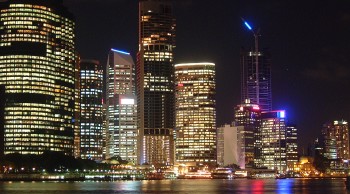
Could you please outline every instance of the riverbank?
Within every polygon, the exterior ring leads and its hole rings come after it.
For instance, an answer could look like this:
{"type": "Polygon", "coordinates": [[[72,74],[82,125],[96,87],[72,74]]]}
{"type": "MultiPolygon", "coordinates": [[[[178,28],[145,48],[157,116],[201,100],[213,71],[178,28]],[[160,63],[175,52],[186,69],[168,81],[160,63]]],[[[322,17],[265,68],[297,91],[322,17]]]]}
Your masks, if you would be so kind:
{"type": "MultiPolygon", "coordinates": [[[[156,177],[147,175],[137,174],[100,174],[68,173],[41,173],[43,174],[37,173],[11,173],[9,174],[0,174],[0,181],[83,181],[87,180],[98,181],[107,181],[130,180],[155,180],[178,179],[216,179],[209,177],[187,177],[183,176],[175,177],[170,177],[172,178],[161,176],[163,177],[156,177]]],[[[322,176],[318,177],[285,177],[291,179],[322,179],[347,178],[344,176],[322,176]]],[[[244,178],[240,177],[230,178],[231,179],[251,179],[249,176],[244,178]]],[[[253,178],[256,179],[275,179],[273,178],[253,178]]],[[[227,179],[227,177],[223,178],[218,179],[227,179]]]]}
{"type": "Polygon", "coordinates": [[[85,180],[85,176],[84,174],[74,173],[68,173],[62,174],[54,173],[50,174],[50,173],[41,174],[37,173],[38,174],[32,173],[27,173],[19,174],[15,173],[17,174],[0,174],[0,181],[83,181],[85,180]]]}

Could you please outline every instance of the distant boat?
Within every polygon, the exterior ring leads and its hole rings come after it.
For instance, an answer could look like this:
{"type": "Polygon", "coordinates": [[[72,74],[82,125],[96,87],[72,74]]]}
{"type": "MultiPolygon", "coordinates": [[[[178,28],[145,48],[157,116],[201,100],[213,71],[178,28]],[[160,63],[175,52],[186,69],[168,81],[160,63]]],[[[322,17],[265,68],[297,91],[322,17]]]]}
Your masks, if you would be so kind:
{"type": "Polygon", "coordinates": [[[277,179],[286,179],[286,175],[283,173],[277,173],[275,177],[277,179]]]}
{"type": "Polygon", "coordinates": [[[248,177],[248,178],[253,179],[272,179],[276,178],[276,172],[273,170],[265,169],[262,169],[258,170],[254,172],[249,176],[248,177]]]}
{"type": "Polygon", "coordinates": [[[214,179],[232,179],[233,177],[232,169],[230,168],[217,168],[211,173],[211,177],[214,179]]]}
{"type": "Polygon", "coordinates": [[[196,172],[189,172],[183,175],[178,176],[179,179],[211,179],[212,177],[211,178],[211,173],[207,171],[203,171],[199,170],[196,172]]]}

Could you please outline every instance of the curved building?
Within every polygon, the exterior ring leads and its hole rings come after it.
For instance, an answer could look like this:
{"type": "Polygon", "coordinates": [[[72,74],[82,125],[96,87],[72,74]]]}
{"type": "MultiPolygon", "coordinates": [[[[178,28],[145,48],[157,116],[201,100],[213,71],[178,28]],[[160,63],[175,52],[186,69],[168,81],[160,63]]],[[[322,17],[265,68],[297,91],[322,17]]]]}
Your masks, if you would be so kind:
{"type": "Polygon", "coordinates": [[[74,33],[75,24],[72,14],[65,8],[60,0],[51,1],[41,0],[13,0],[0,3],[0,85],[5,85],[4,138],[4,153],[40,154],[46,151],[61,151],[68,155],[73,155],[74,127],[74,109],[75,73],[76,56],[75,52],[74,33]]]}
{"type": "Polygon", "coordinates": [[[184,63],[184,64],[175,64],[176,104],[176,161],[182,163],[196,162],[197,164],[204,163],[209,163],[216,164],[216,105],[215,96],[216,92],[215,85],[215,64],[211,63],[184,63]]]}

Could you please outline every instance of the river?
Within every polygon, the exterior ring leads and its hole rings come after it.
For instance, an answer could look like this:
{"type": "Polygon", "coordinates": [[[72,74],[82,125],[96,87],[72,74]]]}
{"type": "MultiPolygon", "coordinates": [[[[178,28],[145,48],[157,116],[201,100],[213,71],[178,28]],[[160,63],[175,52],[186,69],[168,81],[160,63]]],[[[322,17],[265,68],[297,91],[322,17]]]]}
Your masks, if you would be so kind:
{"type": "Polygon", "coordinates": [[[62,193],[77,194],[105,194],[120,193],[124,194],[139,193],[161,193],[202,194],[243,193],[259,194],[268,193],[286,194],[293,193],[314,194],[318,193],[323,194],[335,194],[350,193],[345,187],[344,179],[258,179],[245,179],[223,180],[213,179],[215,180],[195,179],[179,179],[177,180],[158,180],[136,181],[95,182],[90,181],[78,182],[0,182],[0,194],[25,194],[29,193],[34,194],[58,194],[62,193]]]}

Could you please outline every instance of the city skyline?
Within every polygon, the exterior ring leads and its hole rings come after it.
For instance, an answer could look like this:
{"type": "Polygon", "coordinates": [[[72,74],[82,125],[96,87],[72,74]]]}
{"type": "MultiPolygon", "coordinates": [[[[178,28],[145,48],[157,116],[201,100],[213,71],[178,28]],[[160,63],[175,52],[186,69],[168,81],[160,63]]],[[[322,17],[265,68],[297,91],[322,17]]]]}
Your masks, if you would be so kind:
{"type": "MultiPolygon", "coordinates": [[[[187,1],[175,2],[175,15],[177,19],[177,49],[175,53],[175,63],[206,60],[217,64],[217,119],[218,127],[233,120],[234,106],[240,103],[239,50],[241,46],[248,48],[253,45],[252,33],[243,26],[240,17],[243,17],[255,27],[261,28],[262,35],[260,41],[263,48],[270,47],[272,58],[272,77],[273,109],[285,109],[289,120],[297,125],[300,136],[301,147],[306,147],[316,136],[321,134],[322,124],[328,121],[342,119],[349,120],[349,103],[345,103],[350,94],[346,89],[350,84],[348,79],[349,69],[346,65],[350,58],[345,55],[350,44],[345,35],[349,32],[350,13],[344,9],[349,2],[334,1],[319,2],[316,7],[313,3],[307,2],[299,6],[299,2],[290,1],[282,2],[263,2],[223,1],[219,4],[193,0],[187,1]]],[[[73,1],[64,1],[76,17],[77,23],[77,44],[78,50],[84,58],[95,58],[104,63],[105,57],[104,53],[111,47],[130,50],[135,59],[137,48],[137,1],[105,1],[105,3],[95,3],[98,1],[73,1]],[[86,49],[86,40],[90,40],[95,49],[91,50],[86,49]],[[93,30],[87,36],[85,32],[92,26],[97,29],[109,29],[101,31],[93,30]],[[113,26],[123,25],[123,29],[114,29],[109,22],[114,22],[113,26]],[[118,19],[107,21],[107,19],[113,16],[118,19]],[[95,10],[95,14],[86,15],[93,10],[95,10]],[[95,37],[105,37],[99,40],[95,37]]]]}
{"type": "MultiPolygon", "coordinates": [[[[0,107],[0,181],[75,181],[92,180],[96,181],[135,180],[267,178],[273,179],[300,178],[346,178],[346,188],[350,189],[350,171],[349,128],[348,119],[342,117],[350,112],[347,108],[348,61],[346,53],[338,50],[347,40],[326,36],[333,13],[320,22],[313,22],[325,39],[313,36],[309,38],[304,28],[298,39],[291,38],[297,31],[297,25],[291,20],[298,20],[298,24],[306,24],[295,13],[302,15],[304,9],[310,19],[317,15],[315,21],[320,21],[323,15],[291,2],[253,2],[237,4],[225,0],[210,4],[205,0],[136,0],[137,4],[127,0],[104,1],[102,11],[118,5],[129,12],[114,10],[120,17],[104,20],[100,18],[109,14],[98,14],[100,4],[93,0],[97,24],[88,19],[89,29],[79,33],[82,16],[78,16],[64,5],[65,0],[0,0],[0,107]],[[289,20],[287,33],[261,38],[262,30],[256,23],[264,23],[266,15],[280,13],[285,14],[271,21],[277,23],[284,19],[289,20]],[[115,35],[106,36],[117,27],[118,37],[133,38],[133,30],[129,25],[138,20],[136,51],[129,40],[125,40],[125,45],[111,41],[115,35]],[[330,42],[338,53],[337,57],[327,62],[326,57],[334,57],[332,50],[327,50],[324,55],[317,53],[330,42]],[[255,5],[250,8],[262,17],[252,18],[243,13],[245,5],[255,5]],[[325,72],[309,71],[316,64],[327,64],[325,72]],[[231,25],[231,17],[235,13],[241,14],[239,25],[231,25]],[[103,52],[107,60],[98,57],[100,51],[99,46],[108,47],[108,52],[103,52]],[[267,48],[261,44],[278,46],[284,44],[284,51],[267,48]],[[76,38],[82,40],[89,35],[89,40],[81,42],[82,47],[76,45],[76,38]],[[138,7],[137,18],[132,17],[134,6],[138,7]],[[274,64],[273,55],[284,61],[274,64]],[[303,48],[295,45],[311,43],[315,43],[303,48]],[[331,114],[334,118],[323,119],[331,114]],[[232,33],[237,42],[232,42],[232,33]],[[316,126],[322,122],[321,130],[316,126]],[[102,45],[106,39],[109,45],[102,45]],[[274,10],[280,6],[287,8],[274,10]],[[309,65],[303,64],[310,59],[309,65]]],[[[270,34],[280,30],[281,24],[275,26],[267,24],[271,27],[264,32],[270,34]]],[[[331,4],[321,3],[318,8],[327,5],[332,12],[331,4]]],[[[304,5],[309,8],[316,8],[308,4],[304,5]]],[[[251,188],[258,186],[251,182],[251,188]]]]}

